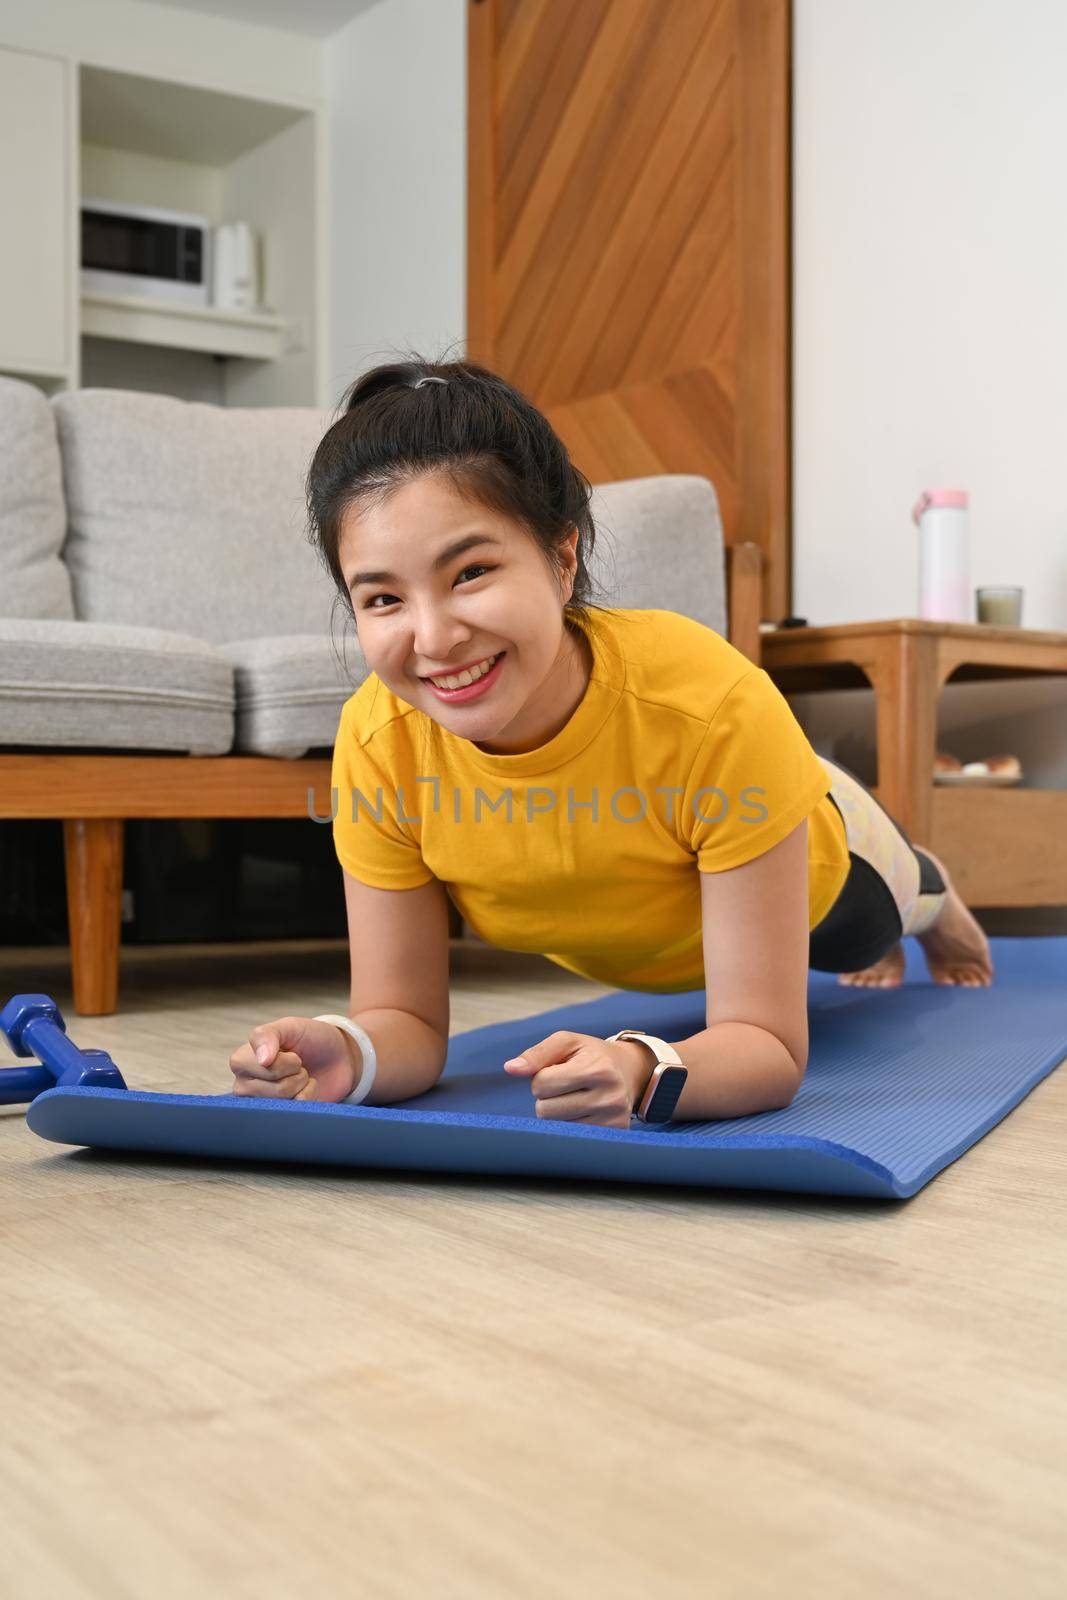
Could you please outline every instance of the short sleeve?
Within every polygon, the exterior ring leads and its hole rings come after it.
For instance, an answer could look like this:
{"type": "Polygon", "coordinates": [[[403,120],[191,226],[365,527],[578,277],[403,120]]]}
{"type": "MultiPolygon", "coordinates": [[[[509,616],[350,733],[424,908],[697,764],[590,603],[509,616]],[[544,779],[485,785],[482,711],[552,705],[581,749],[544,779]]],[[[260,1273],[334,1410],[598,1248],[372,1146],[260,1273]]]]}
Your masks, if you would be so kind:
{"type": "Polygon", "coordinates": [[[414,786],[386,773],[370,753],[368,745],[361,744],[350,719],[350,707],[347,703],[342,712],[333,751],[331,783],[335,808],[333,827],[334,848],[342,867],[356,879],[372,887],[399,889],[416,888],[435,877],[423,860],[420,844],[397,818],[413,808],[414,786]]]}
{"type": "Polygon", "coordinates": [[[787,836],[830,790],[830,778],[783,695],[763,669],[755,668],[743,675],[725,697],[703,737],[684,793],[682,825],[700,871],[716,873],[757,858],[787,836]]]}

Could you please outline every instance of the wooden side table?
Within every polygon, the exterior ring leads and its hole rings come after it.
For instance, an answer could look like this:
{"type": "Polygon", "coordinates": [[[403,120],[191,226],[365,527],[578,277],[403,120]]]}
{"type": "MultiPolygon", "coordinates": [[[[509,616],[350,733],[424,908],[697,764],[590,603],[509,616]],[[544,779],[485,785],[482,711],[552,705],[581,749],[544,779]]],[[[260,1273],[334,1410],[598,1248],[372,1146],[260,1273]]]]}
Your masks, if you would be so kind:
{"type": "Polygon", "coordinates": [[[946,864],[964,902],[986,907],[1067,906],[1067,791],[1025,788],[1025,783],[1010,788],[937,786],[933,780],[938,695],[949,678],[956,682],[1067,674],[1067,633],[907,618],[782,630],[761,635],[762,665],[784,694],[861,686],[874,688],[876,710],[877,797],[917,845],[927,844],[946,864]]]}

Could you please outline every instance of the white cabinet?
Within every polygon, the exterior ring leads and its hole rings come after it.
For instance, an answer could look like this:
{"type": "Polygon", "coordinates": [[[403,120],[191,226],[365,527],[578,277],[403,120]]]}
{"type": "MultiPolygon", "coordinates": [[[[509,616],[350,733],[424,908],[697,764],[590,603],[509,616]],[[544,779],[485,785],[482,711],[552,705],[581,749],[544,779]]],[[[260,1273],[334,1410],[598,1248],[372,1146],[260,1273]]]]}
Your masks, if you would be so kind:
{"type": "Polygon", "coordinates": [[[0,48],[0,371],[62,378],[71,364],[70,287],[71,256],[70,241],[71,197],[68,62],[28,51],[0,48]]]}
{"type": "Polygon", "coordinates": [[[326,295],[325,134],[321,103],[311,98],[269,99],[24,48],[8,39],[0,43],[0,373],[26,377],[46,388],[111,387],[147,390],[226,405],[320,405],[326,295]],[[83,198],[196,212],[212,227],[236,219],[249,224],[258,243],[260,302],[249,314],[86,290],[81,286],[81,206],[83,198]]]}
{"type": "Polygon", "coordinates": [[[249,223],[258,242],[260,301],[253,313],[229,313],[212,305],[175,308],[176,303],[83,291],[79,295],[81,385],[146,389],[224,405],[316,405],[318,398],[318,337],[322,312],[319,189],[321,125],[317,107],[278,100],[269,101],[83,62],[78,71],[80,196],[121,204],[161,206],[205,216],[210,227],[237,219],[249,223]]]}

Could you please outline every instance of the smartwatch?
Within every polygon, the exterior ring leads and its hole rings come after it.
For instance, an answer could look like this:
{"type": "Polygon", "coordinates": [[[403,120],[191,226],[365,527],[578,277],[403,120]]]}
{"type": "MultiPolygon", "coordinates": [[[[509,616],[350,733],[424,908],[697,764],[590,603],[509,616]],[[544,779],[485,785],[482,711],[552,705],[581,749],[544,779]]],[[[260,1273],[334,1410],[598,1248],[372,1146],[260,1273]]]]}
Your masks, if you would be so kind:
{"type": "Polygon", "coordinates": [[[609,1037],[605,1042],[634,1040],[650,1047],[655,1058],[650,1078],[634,1105],[633,1114],[646,1123],[665,1123],[670,1121],[689,1072],[672,1046],[661,1038],[639,1031],[623,1029],[609,1037]]]}

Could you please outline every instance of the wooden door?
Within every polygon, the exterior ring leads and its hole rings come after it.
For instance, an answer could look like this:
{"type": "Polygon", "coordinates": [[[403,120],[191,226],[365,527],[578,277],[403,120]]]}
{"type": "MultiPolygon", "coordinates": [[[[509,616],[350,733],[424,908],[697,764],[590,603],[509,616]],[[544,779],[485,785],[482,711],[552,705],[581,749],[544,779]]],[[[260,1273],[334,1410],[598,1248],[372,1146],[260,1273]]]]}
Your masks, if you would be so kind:
{"type": "Polygon", "coordinates": [[[728,545],[751,540],[764,550],[763,619],[778,620],[791,609],[788,401],[790,0],[468,0],[468,353],[518,385],[548,416],[578,466],[593,483],[666,472],[701,473],[717,488],[728,545]]]}

